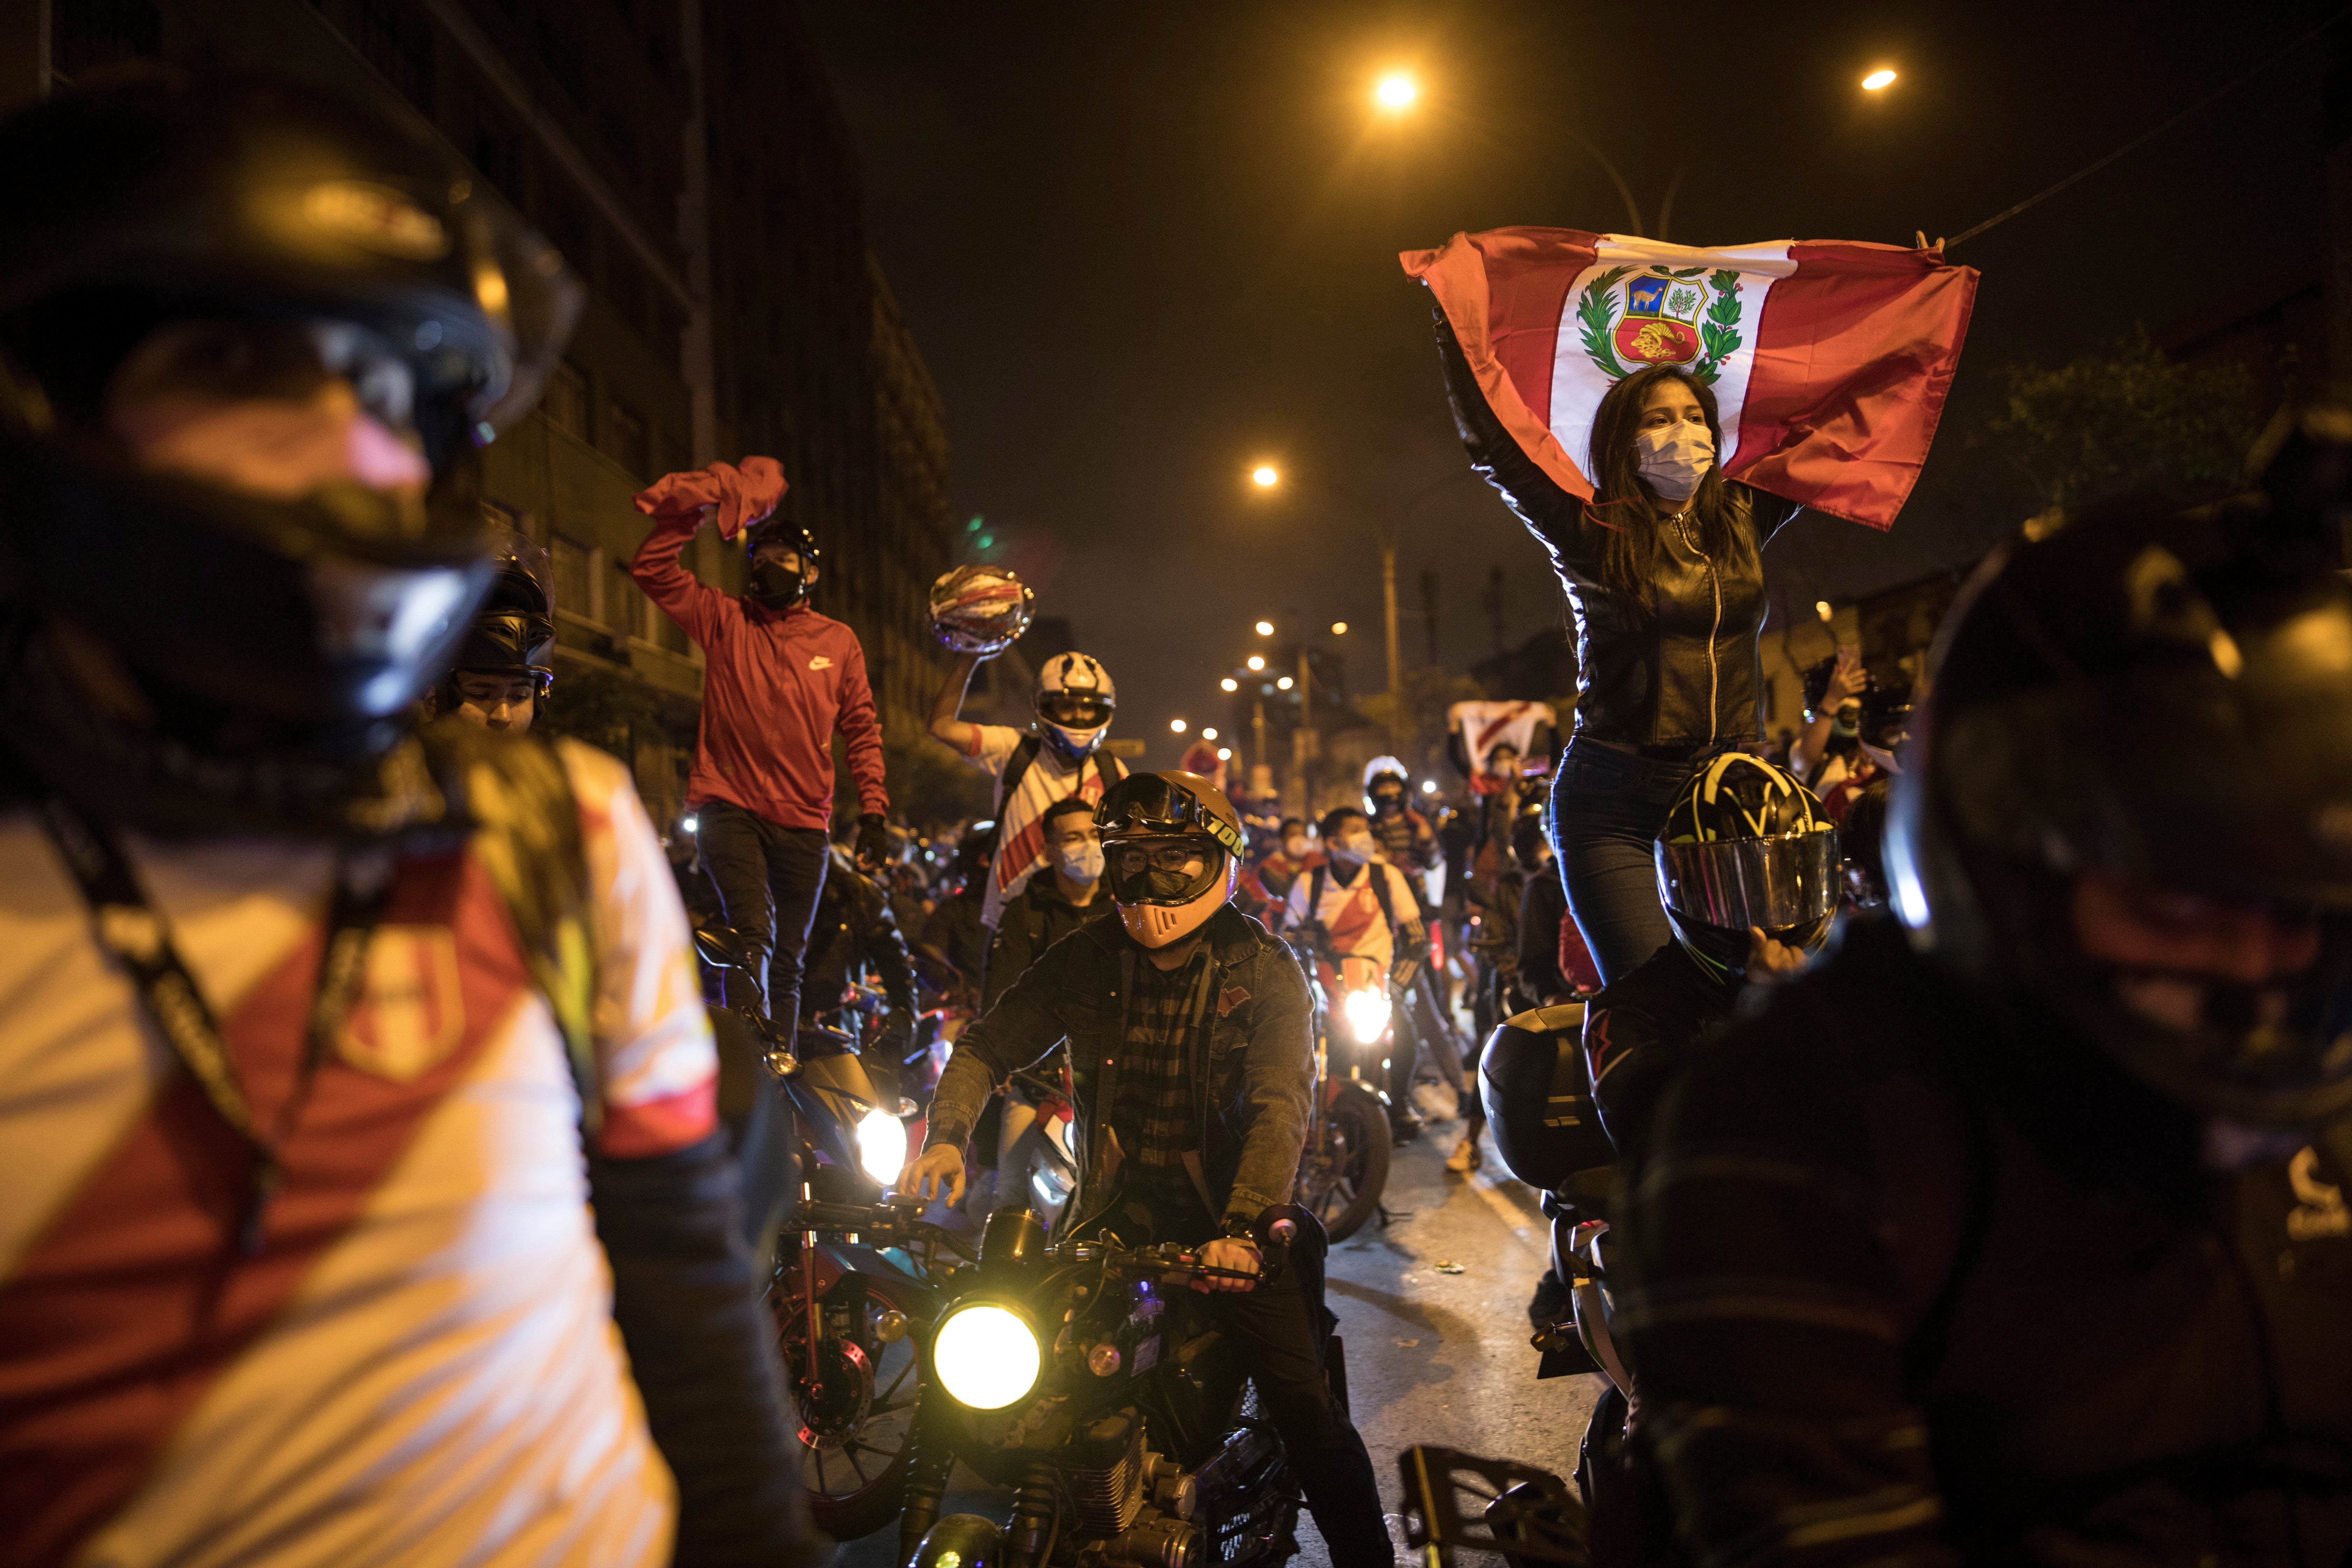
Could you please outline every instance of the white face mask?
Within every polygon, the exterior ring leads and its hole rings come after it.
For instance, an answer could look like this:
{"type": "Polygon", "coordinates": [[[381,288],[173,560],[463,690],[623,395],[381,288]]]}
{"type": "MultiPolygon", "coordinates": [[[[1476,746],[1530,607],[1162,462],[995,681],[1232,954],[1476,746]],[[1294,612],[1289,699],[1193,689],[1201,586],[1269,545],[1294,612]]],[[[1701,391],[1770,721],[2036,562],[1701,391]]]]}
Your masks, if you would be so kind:
{"type": "Polygon", "coordinates": [[[1335,840],[1328,841],[1328,849],[1333,858],[1348,865],[1357,865],[1368,861],[1373,854],[1373,840],[1368,833],[1355,833],[1335,840]]]}
{"type": "Polygon", "coordinates": [[[1693,494],[1716,460],[1714,444],[1704,425],[1678,421],[1674,425],[1641,431],[1637,437],[1637,467],[1642,477],[1664,501],[1678,506],[1693,494]]]}
{"type": "Polygon", "coordinates": [[[1100,842],[1082,841],[1072,847],[1054,847],[1052,853],[1058,870],[1072,881],[1090,885],[1100,879],[1105,868],[1105,853],[1100,842]]]}
{"type": "Polygon", "coordinates": [[[1305,837],[1294,837],[1285,840],[1283,844],[1284,853],[1294,861],[1301,860],[1308,854],[1310,847],[1309,842],[1305,837]]]}

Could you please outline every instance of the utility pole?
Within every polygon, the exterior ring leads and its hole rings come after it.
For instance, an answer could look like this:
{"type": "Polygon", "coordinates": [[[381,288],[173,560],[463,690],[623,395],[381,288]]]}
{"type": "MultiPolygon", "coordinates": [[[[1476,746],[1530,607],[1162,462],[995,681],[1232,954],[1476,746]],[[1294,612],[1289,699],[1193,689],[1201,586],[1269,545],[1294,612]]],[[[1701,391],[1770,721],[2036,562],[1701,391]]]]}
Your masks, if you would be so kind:
{"type": "Polygon", "coordinates": [[[1264,700],[1262,696],[1254,699],[1252,721],[1253,738],[1252,754],[1261,766],[1269,766],[1271,756],[1268,747],[1266,721],[1264,700]]]}
{"type": "Polygon", "coordinates": [[[1391,752],[1401,750],[1403,723],[1403,699],[1396,581],[1396,544],[1384,542],[1381,552],[1388,690],[1390,704],[1390,739],[1391,752]]]}

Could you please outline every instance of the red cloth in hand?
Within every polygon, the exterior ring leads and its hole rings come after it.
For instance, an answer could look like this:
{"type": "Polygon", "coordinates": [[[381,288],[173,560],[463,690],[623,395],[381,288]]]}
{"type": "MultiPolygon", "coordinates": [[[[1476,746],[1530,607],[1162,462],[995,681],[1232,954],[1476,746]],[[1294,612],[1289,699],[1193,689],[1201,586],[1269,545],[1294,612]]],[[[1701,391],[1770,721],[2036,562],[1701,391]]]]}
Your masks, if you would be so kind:
{"type": "Polygon", "coordinates": [[[716,463],[702,470],[670,473],[636,495],[635,504],[641,512],[658,517],[678,516],[705,508],[715,508],[721,536],[730,539],[772,514],[789,487],[779,461],[772,458],[751,455],[737,465],[716,463]]]}

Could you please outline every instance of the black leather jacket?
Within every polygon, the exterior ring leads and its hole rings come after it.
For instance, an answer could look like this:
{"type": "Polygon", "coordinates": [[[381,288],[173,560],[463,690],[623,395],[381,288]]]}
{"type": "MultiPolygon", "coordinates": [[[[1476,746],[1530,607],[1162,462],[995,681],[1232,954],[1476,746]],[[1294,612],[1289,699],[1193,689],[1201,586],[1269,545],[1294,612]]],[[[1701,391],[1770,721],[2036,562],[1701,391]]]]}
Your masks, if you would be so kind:
{"type": "MultiPolygon", "coordinates": [[[[1474,465],[1548,550],[1575,616],[1578,642],[1577,735],[1624,744],[1686,747],[1760,738],[1760,632],[1768,607],[1760,571],[1756,566],[1711,562],[1669,531],[1668,571],[1656,581],[1649,614],[1635,614],[1600,582],[1600,529],[1585,520],[1584,504],[1545,475],[1495,417],[1442,313],[1436,328],[1456,424],[1474,465]]],[[[1725,486],[1737,526],[1751,533],[1758,550],[1801,508],[1733,480],[1725,486]]]]}

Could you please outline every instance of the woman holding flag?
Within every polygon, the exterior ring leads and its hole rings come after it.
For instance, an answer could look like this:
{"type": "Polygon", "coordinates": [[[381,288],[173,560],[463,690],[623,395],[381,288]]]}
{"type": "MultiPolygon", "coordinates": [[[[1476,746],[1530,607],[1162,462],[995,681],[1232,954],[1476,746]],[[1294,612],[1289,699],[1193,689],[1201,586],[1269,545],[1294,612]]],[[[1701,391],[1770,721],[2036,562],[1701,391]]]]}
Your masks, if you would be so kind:
{"type": "Polygon", "coordinates": [[[1653,870],[1653,841],[1678,792],[1714,757],[1760,737],[1760,635],[1767,609],[1760,550],[1805,506],[1885,529],[1915,480],[1956,362],[1976,276],[1930,250],[1793,242],[1712,252],[1573,230],[1509,229],[1466,237],[1402,260],[1438,298],[1437,331],[1456,422],[1475,465],[1549,551],[1578,626],[1579,693],[1574,731],[1553,786],[1554,840],[1572,911],[1606,981],[1622,977],[1670,939],[1653,870]]]}

